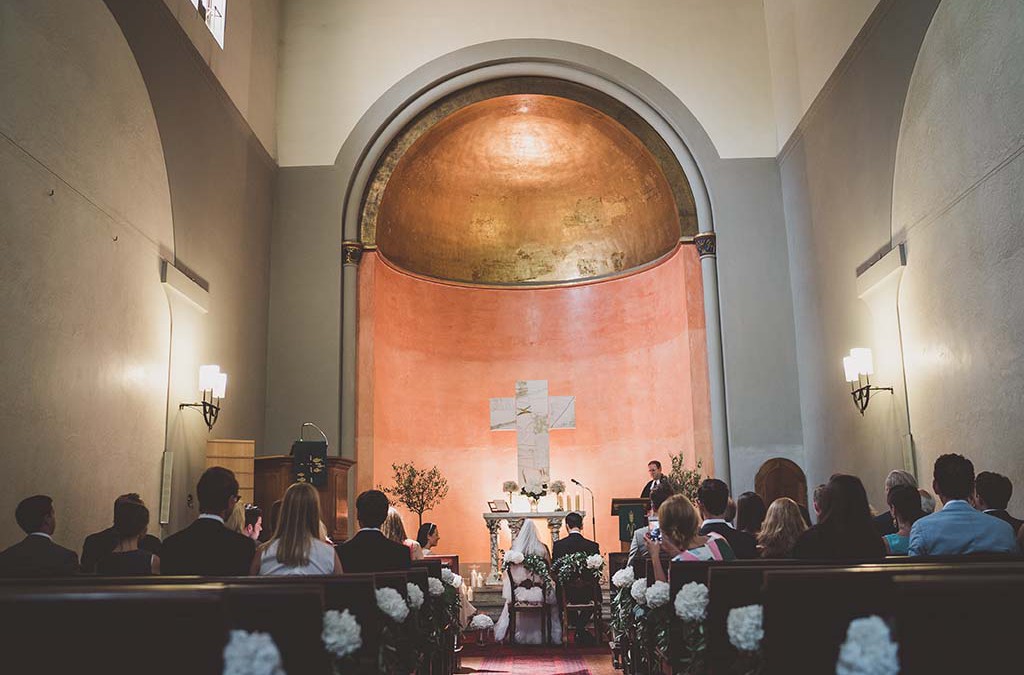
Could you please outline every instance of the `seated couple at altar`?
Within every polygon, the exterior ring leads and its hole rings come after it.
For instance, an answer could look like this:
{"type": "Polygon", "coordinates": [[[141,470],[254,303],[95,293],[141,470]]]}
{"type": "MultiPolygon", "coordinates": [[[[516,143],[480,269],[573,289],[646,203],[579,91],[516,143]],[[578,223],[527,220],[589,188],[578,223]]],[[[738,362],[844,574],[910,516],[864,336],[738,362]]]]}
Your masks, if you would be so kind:
{"type": "Polygon", "coordinates": [[[506,570],[503,576],[503,596],[505,604],[495,628],[495,639],[500,642],[507,636],[517,644],[544,644],[546,640],[542,624],[542,615],[538,612],[516,612],[514,636],[508,635],[510,627],[510,605],[546,605],[549,618],[550,633],[548,637],[553,644],[562,643],[561,614],[553,577],[550,572],[551,564],[563,556],[581,552],[589,554],[600,553],[598,544],[582,536],[582,517],[576,513],[569,513],[564,520],[569,533],[567,537],[554,542],[554,559],[546,545],[541,542],[533,521],[526,520],[505,558],[506,570]],[[532,555],[541,558],[549,571],[545,576],[527,568],[525,558],[532,555]]]}

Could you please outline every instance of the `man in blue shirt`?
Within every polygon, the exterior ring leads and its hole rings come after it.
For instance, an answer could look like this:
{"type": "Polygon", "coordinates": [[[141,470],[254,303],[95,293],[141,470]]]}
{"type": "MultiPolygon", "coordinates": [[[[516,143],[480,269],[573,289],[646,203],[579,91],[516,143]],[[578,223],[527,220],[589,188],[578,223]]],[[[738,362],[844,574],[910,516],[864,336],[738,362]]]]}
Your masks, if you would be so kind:
{"type": "Polygon", "coordinates": [[[968,500],[973,496],[975,475],[972,462],[959,454],[944,454],[937,459],[934,466],[933,489],[944,505],[942,509],[915,522],[910,533],[909,556],[958,555],[980,553],[1019,553],[1013,529],[1008,523],[975,510],[968,500]]]}

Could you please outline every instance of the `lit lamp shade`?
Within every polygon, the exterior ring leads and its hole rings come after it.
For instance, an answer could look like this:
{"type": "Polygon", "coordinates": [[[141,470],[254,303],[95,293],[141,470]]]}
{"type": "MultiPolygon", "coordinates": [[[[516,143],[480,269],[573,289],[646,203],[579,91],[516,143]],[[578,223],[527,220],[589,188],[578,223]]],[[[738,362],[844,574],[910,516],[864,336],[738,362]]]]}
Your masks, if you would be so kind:
{"type": "Polygon", "coordinates": [[[217,373],[213,388],[213,396],[217,398],[225,398],[226,389],[227,373],[217,373]]]}
{"type": "Polygon", "coordinates": [[[853,359],[856,365],[859,374],[869,376],[874,374],[873,359],[872,351],[867,348],[855,348],[851,350],[850,355],[853,359]]]}
{"type": "Polygon", "coordinates": [[[859,376],[857,364],[853,356],[847,356],[843,358],[843,364],[846,381],[849,383],[858,382],[859,376]]]}
{"type": "Polygon", "coordinates": [[[199,368],[199,387],[200,391],[206,391],[214,389],[216,384],[220,369],[218,365],[201,365],[199,368]]]}

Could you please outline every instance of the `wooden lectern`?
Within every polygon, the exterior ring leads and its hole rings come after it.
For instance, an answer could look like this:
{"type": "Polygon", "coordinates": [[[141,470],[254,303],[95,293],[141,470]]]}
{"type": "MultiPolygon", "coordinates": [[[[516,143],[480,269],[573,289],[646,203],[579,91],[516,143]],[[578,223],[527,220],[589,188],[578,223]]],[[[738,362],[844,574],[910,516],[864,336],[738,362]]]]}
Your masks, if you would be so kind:
{"type": "Polygon", "coordinates": [[[619,524],[619,535],[621,551],[625,552],[629,550],[635,530],[647,526],[646,516],[650,503],[650,499],[636,498],[613,498],[611,504],[611,515],[618,516],[619,524]]]}
{"type": "MultiPolygon", "coordinates": [[[[348,536],[348,471],[355,464],[354,460],[333,456],[327,458],[327,481],[325,487],[319,488],[322,516],[329,535],[334,542],[340,543],[346,540],[348,536]]],[[[294,480],[293,457],[286,455],[255,457],[255,501],[268,515],[274,502],[283,498],[284,492],[294,480]]]]}

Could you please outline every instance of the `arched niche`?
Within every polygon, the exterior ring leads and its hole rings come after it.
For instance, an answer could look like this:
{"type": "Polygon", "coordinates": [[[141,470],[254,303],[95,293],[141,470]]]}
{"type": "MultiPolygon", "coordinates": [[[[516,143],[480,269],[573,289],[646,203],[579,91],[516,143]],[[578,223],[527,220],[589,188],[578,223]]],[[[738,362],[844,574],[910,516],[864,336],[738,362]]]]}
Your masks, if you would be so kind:
{"type": "Polygon", "coordinates": [[[781,497],[788,497],[804,507],[808,505],[807,479],[802,469],[793,461],[783,458],[771,458],[762,465],[755,476],[755,491],[764,501],[766,505],[770,505],[773,501],[781,497]]]}

